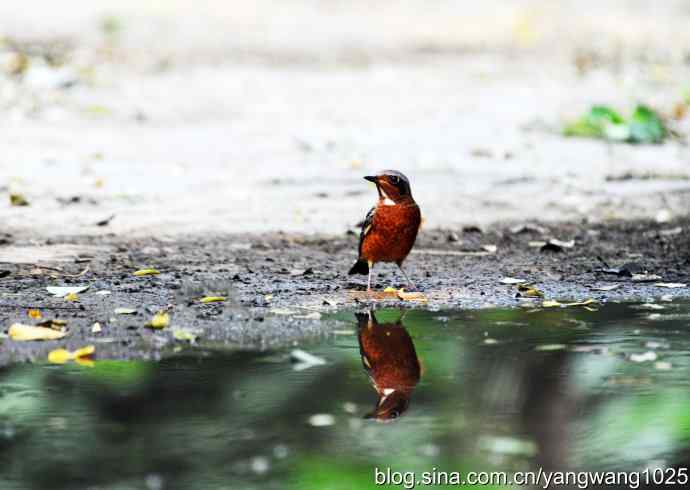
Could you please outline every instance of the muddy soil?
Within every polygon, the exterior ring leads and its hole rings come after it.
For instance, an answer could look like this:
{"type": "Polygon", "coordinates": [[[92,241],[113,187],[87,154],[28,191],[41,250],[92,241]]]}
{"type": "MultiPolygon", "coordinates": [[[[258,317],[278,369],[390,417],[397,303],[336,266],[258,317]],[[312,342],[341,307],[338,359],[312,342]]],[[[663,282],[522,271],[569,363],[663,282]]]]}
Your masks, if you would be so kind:
{"type": "MultiPolygon", "coordinates": [[[[0,323],[5,331],[13,322],[37,323],[26,315],[29,308],[39,309],[45,318],[66,319],[70,334],[60,342],[17,342],[4,338],[0,363],[29,359],[40,360],[58,344],[74,348],[93,342],[102,357],[126,358],[133,357],[154,358],[189,346],[189,340],[174,338],[179,330],[197,337],[196,346],[218,348],[265,348],[293,345],[317,336],[336,334],[353,326],[328,320],[328,313],[340,309],[355,309],[371,302],[406,308],[444,309],[454,307],[482,308],[491,306],[534,307],[540,300],[516,298],[517,286],[500,283],[506,277],[524,279],[542,291],[548,300],[646,301],[690,296],[690,288],[662,288],[656,283],[690,283],[690,218],[662,224],[646,221],[581,224],[502,225],[482,230],[476,228],[423,230],[405,268],[429,302],[402,301],[392,298],[370,300],[365,293],[366,277],[346,275],[355,257],[358,236],[352,231],[337,237],[277,233],[256,235],[188,236],[169,240],[149,239],[126,240],[119,236],[62,238],[39,241],[4,235],[0,249],[0,323]],[[52,285],[91,285],[74,303],[50,295],[45,288],[52,285]],[[598,256],[613,269],[632,262],[631,272],[655,274],[647,283],[599,271],[606,268],[598,256]],[[173,320],[167,329],[153,331],[144,325],[161,309],[169,309],[173,320]],[[574,242],[574,246],[557,251],[543,251],[534,243],[552,238],[574,242]],[[149,266],[160,270],[160,275],[135,277],[132,272],[149,266]],[[199,298],[209,295],[227,296],[226,302],[201,304],[199,298]],[[596,286],[619,284],[613,291],[596,291],[596,286]],[[135,308],[134,314],[115,314],[115,308],[135,308]],[[103,327],[100,333],[91,332],[95,321],[103,327]]],[[[387,287],[403,288],[404,280],[393,265],[385,264],[375,267],[375,289],[380,292],[387,287]]]]}

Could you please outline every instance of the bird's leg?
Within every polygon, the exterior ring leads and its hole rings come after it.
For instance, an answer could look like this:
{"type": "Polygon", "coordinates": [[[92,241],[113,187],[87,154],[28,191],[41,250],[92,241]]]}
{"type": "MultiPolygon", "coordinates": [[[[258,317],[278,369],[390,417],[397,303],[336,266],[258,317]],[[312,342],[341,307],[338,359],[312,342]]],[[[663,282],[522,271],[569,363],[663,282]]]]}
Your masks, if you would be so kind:
{"type": "Polygon", "coordinates": [[[371,293],[371,281],[372,275],[373,263],[371,262],[369,262],[369,270],[368,275],[367,292],[370,293],[371,293]]]}
{"type": "Polygon", "coordinates": [[[411,281],[407,274],[402,267],[402,266],[399,262],[397,265],[404,276],[407,282],[408,289],[416,290],[417,289],[415,284],[411,281]]]}

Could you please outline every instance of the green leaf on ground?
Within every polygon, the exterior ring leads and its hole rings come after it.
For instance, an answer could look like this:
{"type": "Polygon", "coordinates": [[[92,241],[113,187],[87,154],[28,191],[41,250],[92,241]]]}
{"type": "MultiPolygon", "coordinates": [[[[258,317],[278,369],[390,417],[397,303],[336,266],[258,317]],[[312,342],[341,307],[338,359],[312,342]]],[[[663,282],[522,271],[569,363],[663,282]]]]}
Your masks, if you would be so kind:
{"type": "Polygon", "coordinates": [[[629,119],[623,118],[619,113],[607,106],[593,106],[588,113],[577,120],[566,124],[563,131],[565,136],[582,137],[604,139],[611,141],[618,141],[641,144],[657,144],[663,142],[668,133],[661,118],[655,111],[644,105],[638,105],[629,119]]]}
{"type": "Polygon", "coordinates": [[[666,135],[666,130],[663,122],[656,112],[645,106],[639,105],[636,108],[628,124],[630,129],[630,141],[634,143],[657,144],[662,143],[666,135]]]}

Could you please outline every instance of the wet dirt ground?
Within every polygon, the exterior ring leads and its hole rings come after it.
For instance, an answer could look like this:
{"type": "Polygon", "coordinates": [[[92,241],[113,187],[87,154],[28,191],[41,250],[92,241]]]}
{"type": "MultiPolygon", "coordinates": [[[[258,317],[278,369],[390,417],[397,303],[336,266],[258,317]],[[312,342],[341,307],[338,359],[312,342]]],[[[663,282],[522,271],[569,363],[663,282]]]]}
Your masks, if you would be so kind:
{"type": "MultiPolygon", "coordinates": [[[[220,348],[263,348],[289,345],[314,336],[332,335],[342,326],[336,321],[324,321],[324,314],[345,308],[360,308],[373,303],[365,294],[366,276],[347,276],[347,271],[355,258],[358,237],[352,232],[338,236],[312,236],[278,233],[270,234],[178,237],[173,240],[142,239],[124,240],[118,236],[59,238],[41,241],[6,236],[0,250],[3,277],[0,281],[0,323],[5,330],[12,322],[37,323],[26,315],[29,309],[39,309],[45,318],[66,319],[70,335],[58,342],[18,342],[4,339],[0,362],[41,357],[58,344],[74,348],[93,342],[105,357],[126,358],[133,357],[156,358],[188,342],[191,334],[198,344],[220,348]],[[75,286],[90,285],[74,302],[49,295],[46,286],[75,286]],[[168,328],[154,331],[144,326],[155,313],[166,308],[173,318],[168,328]],[[133,271],[152,267],[160,271],[159,275],[135,277],[133,271]],[[219,295],[228,298],[225,302],[201,304],[199,298],[219,295]],[[115,314],[117,308],[135,309],[132,314],[115,314]],[[100,333],[91,332],[95,321],[103,327],[100,333]]],[[[576,301],[591,298],[599,302],[666,300],[690,296],[688,287],[666,288],[657,283],[690,283],[690,219],[661,224],[652,221],[612,222],[597,224],[535,224],[421,231],[416,247],[404,265],[428,302],[373,299],[375,306],[440,309],[500,306],[539,307],[541,299],[517,299],[517,286],[500,282],[507,277],[525,280],[543,292],[546,300],[576,301]],[[541,250],[538,243],[554,238],[574,244],[559,251],[541,250]],[[633,278],[602,272],[607,268],[620,268],[627,263],[633,278]],[[618,284],[616,289],[601,292],[597,287],[618,284]]],[[[404,288],[403,278],[390,263],[376,266],[374,286],[379,293],[386,287],[404,288]]]]}

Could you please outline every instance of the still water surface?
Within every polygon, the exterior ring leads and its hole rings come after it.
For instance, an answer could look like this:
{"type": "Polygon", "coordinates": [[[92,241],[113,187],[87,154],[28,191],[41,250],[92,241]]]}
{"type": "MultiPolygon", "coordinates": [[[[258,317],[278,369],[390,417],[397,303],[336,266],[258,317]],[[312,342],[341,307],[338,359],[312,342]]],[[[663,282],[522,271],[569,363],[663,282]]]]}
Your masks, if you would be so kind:
{"type": "Polygon", "coordinates": [[[201,489],[248,488],[341,489],[373,487],[374,467],[399,471],[524,471],[539,468],[573,470],[642,470],[648,467],[688,466],[690,459],[690,305],[679,303],[660,303],[656,306],[610,304],[593,311],[583,308],[446,311],[441,312],[384,310],[358,315],[344,311],[333,318],[341,321],[332,337],[299,347],[327,361],[322,365],[300,365],[290,361],[290,350],[258,353],[188,349],[157,362],[96,360],[95,366],[23,364],[5,367],[0,373],[0,489],[201,489]]]}

